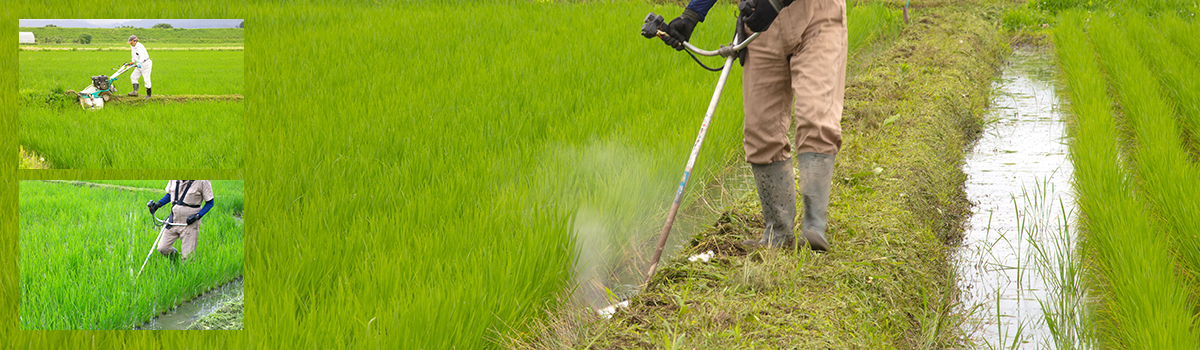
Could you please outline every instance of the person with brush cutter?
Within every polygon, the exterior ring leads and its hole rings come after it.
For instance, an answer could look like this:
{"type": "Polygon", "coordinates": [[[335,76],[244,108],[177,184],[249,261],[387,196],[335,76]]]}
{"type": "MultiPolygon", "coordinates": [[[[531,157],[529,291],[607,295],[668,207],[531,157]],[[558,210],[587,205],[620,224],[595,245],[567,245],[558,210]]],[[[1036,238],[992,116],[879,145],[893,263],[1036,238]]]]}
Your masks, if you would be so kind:
{"type": "MultiPolygon", "coordinates": [[[[778,248],[806,244],[816,251],[827,251],[832,248],[826,236],[828,208],[834,163],[842,142],[840,123],[842,114],[848,41],[844,0],[743,0],[739,5],[738,30],[762,33],[741,54],[739,59],[743,66],[744,126],[743,146],[752,170],[766,225],[762,238],[743,242],[745,246],[778,248]],[[804,211],[801,230],[803,241],[796,240],[793,232],[796,213],[796,182],[791,163],[794,150],[804,211]],[[787,135],[794,122],[795,141],[790,143],[787,135]]],[[[681,15],[668,23],[661,38],[669,46],[681,51],[697,25],[703,21],[716,0],[692,0],[681,15]]]]}
{"type": "Polygon", "coordinates": [[[147,203],[152,215],[161,207],[168,203],[172,204],[171,212],[166,221],[170,223],[182,223],[186,225],[164,225],[162,237],[157,246],[157,251],[164,256],[174,260],[179,260],[180,254],[173,246],[177,240],[181,240],[182,257],[186,259],[191,257],[198,243],[198,234],[202,219],[212,207],[215,199],[210,181],[206,180],[170,180],[165,188],[166,194],[158,201],[151,201],[147,203]]]}

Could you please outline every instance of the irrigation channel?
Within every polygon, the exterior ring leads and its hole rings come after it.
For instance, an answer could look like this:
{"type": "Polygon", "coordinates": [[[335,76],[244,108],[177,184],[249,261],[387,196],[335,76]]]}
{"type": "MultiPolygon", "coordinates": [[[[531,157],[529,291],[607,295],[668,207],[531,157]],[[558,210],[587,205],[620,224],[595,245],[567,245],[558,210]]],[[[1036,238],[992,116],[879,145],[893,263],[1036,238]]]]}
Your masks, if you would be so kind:
{"type": "Polygon", "coordinates": [[[199,319],[212,313],[225,304],[230,301],[244,298],[244,277],[239,277],[233,280],[179,305],[170,310],[163,313],[142,325],[134,328],[140,330],[186,330],[199,319]]]}
{"type": "Polygon", "coordinates": [[[968,176],[965,190],[974,207],[957,258],[963,305],[977,322],[968,322],[965,328],[975,342],[1003,348],[1039,348],[1051,336],[1044,322],[1042,305],[1052,294],[1048,277],[1041,272],[1056,263],[1057,251],[1065,241],[1073,240],[1074,206],[1070,184],[1072,169],[1068,156],[1064,117],[1054,85],[1054,68],[1051,52],[1037,49],[1015,49],[996,84],[989,121],[963,169],[968,176]],[[1039,260],[1039,248],[1051,258],[1039,260]]]}

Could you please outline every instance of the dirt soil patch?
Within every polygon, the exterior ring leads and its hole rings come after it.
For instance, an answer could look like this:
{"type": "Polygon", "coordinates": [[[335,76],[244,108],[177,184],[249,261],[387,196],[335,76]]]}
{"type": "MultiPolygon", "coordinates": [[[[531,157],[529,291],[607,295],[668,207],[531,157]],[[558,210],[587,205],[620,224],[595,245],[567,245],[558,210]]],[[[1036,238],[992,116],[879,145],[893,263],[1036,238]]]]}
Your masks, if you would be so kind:
{"type": "Polygon", "coordinates": [[[889,38],[849,64],[843,121],[844,143],[836,162],[828,235],[834,251],[821,254],[806,249],[749,251],[739,245],[743,239],[760,236],[764,226],[756,197],[750,195],[726,211],[712,227],[695,235],[684,251],[664,263],[652,281],[610,319],[601,318],[591,310],[575,310],[555,317],[529,340],[518,340],[507,345],[517,348],[550,348],[625,349],[629,348],[786,349],[970,348],[961,326],[968,319],[955,310],[959,298],[951,250],[960,239],[970,205],[964,193],[963,159],[982,129],[992,83],[1009,48],[999,24],[1005,3],[941,3],[913,10],[911,23],[896,38],[889,38]],[[708,262],[689,262],[687,257],[712,250],[715,256],[708,262]]]}

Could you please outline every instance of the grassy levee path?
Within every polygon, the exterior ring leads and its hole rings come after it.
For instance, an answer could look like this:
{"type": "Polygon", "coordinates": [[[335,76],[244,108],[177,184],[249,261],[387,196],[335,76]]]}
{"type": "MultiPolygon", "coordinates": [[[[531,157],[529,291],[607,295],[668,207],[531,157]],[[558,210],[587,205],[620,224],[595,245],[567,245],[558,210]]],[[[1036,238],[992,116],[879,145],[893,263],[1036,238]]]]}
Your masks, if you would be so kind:
{"type": "Polygon", "coordinates": [[[965,153],[980,133],[990,88],[1009,45],[997,28],[1002,4],[940,4],[913,10],[912,21],[895,40],[885,40],[866,53],[852,57],[848,72],[844,120],[844,146],[837,159],[830,215],[833,252],[819,255],[807,250],[746,252],[737,242],[760,235],[763,225],[756,197],[751,192],[726,211],[712,228],[695,235],[684,251],[665,263],[648,287],[609,320],[586,314],[583,319],[546,325],[544,335],[527,346],[537,348],[568,344],[575,348],[703,348],[716,349],[935,348],[956,347],[967,341],[959,325],[965,320],[955,308],[958,295],[950,249],[958,242],[970,206],[962,189],[966,177],[961,170],[965,153]],[[712,250],[716,257],[709,263],[688,262],[687,256],[712,250]]]}

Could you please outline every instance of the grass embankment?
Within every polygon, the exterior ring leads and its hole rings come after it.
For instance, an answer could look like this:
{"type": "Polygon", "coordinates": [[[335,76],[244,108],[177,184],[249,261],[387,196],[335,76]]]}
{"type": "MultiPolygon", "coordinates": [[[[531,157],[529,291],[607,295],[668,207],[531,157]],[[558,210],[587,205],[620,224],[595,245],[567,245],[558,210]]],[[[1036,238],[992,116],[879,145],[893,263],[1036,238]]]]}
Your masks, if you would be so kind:
{"type": "MultiPolygon", "coordinates": [[[[1148,23],[1141,11],[1124,9],[1090,14],[1073,10],[1060,16],[1055,42],[1072,102],[1071,145],[1084,247],[1082,251],[1094,308],[1088,327],[1075,331],[1081,334],[1059,334],[1060,338],[1077,337],[1104,348],[1179,349],[1200,347],[1196,324],[1197,229],[1198,201],[1196,180],[1200,175],[1195,162],[1188,159],[1186,128],[1188,108],[1172,109],[1172,105],[1200,104],[1178,89],[1184,83],[1171,76],[1189,71],[1183,58],[1157,57],[1175,52],[1148,23]]],[[[1168,32],[1183,21],[1158,21],[1159,30],[1168,32]]]]}
{"type": "Polygon", "coordinates": [[[158,233],[153,226],[144,204],[147,200],[161,198],[161,192],[154,193],[24,180],[20,185],[19,222],[20,280],[19,329],[127,329],[145,322],[160,312],[241,274],[243,270],[243,229],[231,214],[242,211],[242,181],[213,181],[214,191],[218,197],[215,206],[204,219],[199,246],[194,257],[182,264],[171,263],[160,255],[152,256],[141,277],[135,278],[158,233]]]}
{"type": "Polygon", "coordinates": [[[589,313],[584,322],[594,324],[576,329],[553,324],[556,335],[545,335],[541,342],[599,349],[608,348],[936,348],[960,346],[965,340],[955,308],[957,293],[949,243],[957,242],[969,205],[962,190],[965,177],[960,170],[965,150],[978,135],[992,82],[1007,46],[998,30],[999,6],[974,4],[923,9],[912,13],[913,22],[894,40],[878,48],[879,52],[850,63],[843,123],[845,144],[837,159],[830,215],[833,253],[815,254],[807,250],[746,252],[738,242],[759,236],[763,227],[756,197],[751,193],[719,219],[714,227],[696,235],[683,253],[666,263],[646,289],[611,319],[599,320],[589,313]],[[717,255],[711,263],[687,262],[686,256],[711,250],[717,255]]]}

